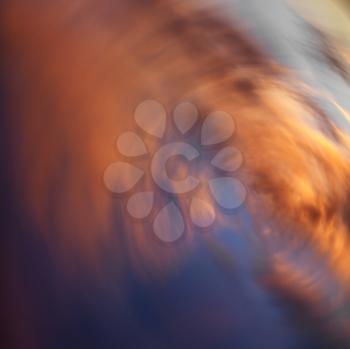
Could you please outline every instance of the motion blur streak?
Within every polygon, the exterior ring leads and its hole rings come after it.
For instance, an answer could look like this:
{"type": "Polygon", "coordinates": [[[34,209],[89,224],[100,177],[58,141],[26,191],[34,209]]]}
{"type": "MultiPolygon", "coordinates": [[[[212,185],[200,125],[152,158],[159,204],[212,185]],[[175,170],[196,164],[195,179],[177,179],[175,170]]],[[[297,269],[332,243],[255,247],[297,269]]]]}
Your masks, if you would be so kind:
{"type": "MultiPolygon", "coordinates": [[[[333,96],[324,97],[322,92],[302,81],[290,67],[281,64],[243,29],[245,23],[230,20],[212,8],[194,2],[145,0],[117,1],[102,0],[56,1],[4,1],[2,27],[5,51],[6,86],[9,90],[10,132],[7,136],[13,156],[11,170],[13,183],[11,189],[15,215],[27,229],[28,239],[43,241],[58,273],[71,285],[82,271],[92,280],[104,284],[107,274],[112,272],[118,282],[116,302],[120,302],[124,293],[123,268],[130,265],[142,280],[161,280],[188,257],[195,247],[195,233],[187,216],[186,222],[189,232],[184,240],[174,246],[165,248],[149,234],[146,227],[127,220],[118,202],[103,188],[102,175],[106,165],[116,160],[115,141],[118,134],[134,127],[133,112],[139,102],[149,98],[162,102],[169,115],[176,104],[183,100],[190,100],[199,108],[201,117],[213,110],[224,110],[234,117],[237,129],[233,142],[244,154],[244,167],[236,174],[249,190],[246,207],[256,229],[253,240],[260,242],[257,248],[267,263],[266,284],[283,293],[289,292],[302,299],[312,312],[322,316],[329,314],[348,300],[350,277],[349,205],[350,151],[350,138],[316,101],[326,99],[339,111],[343,122],[348,123],[349,111],[333,96]],[[305,248],[311,252],[313,263],[296,263],[296,252],[305,248]],[[320,269],[325,275],[312,277],[320,269]]],[[[36,337],[29,329],[34,325],[18,320],[31,306],[30,296],[23,291],[17,291],[25,304],[14,316],[13,323],[21,323],[23,333],[17,337],[17,347],[35,348],[36,337]]],[[[348,53],[346,47],[339,47],[338,61],[330,60],[328,64],[346,79],[348,53]]],[[[206,241],[213,254],[230,270],[230,260],[225,258],[225,247],[217,245],[214,232],[206,241]]],[[[221,227],[241,226],[243,218],[220,218],[221,227]]],[[[345,323],[337,324],[336,332],[349,333],[348,319],[344,319],[345,323]]],[[[203,191],[202,196],[209,201],[209,194],[203,191]]],[[[202,168],[198,176],[208,176],[202,168]]],[[[19,283],[14,272],[14,284],[19,283]]],[[[155,185],[149,180],[148,189],[155,185]]]]}

